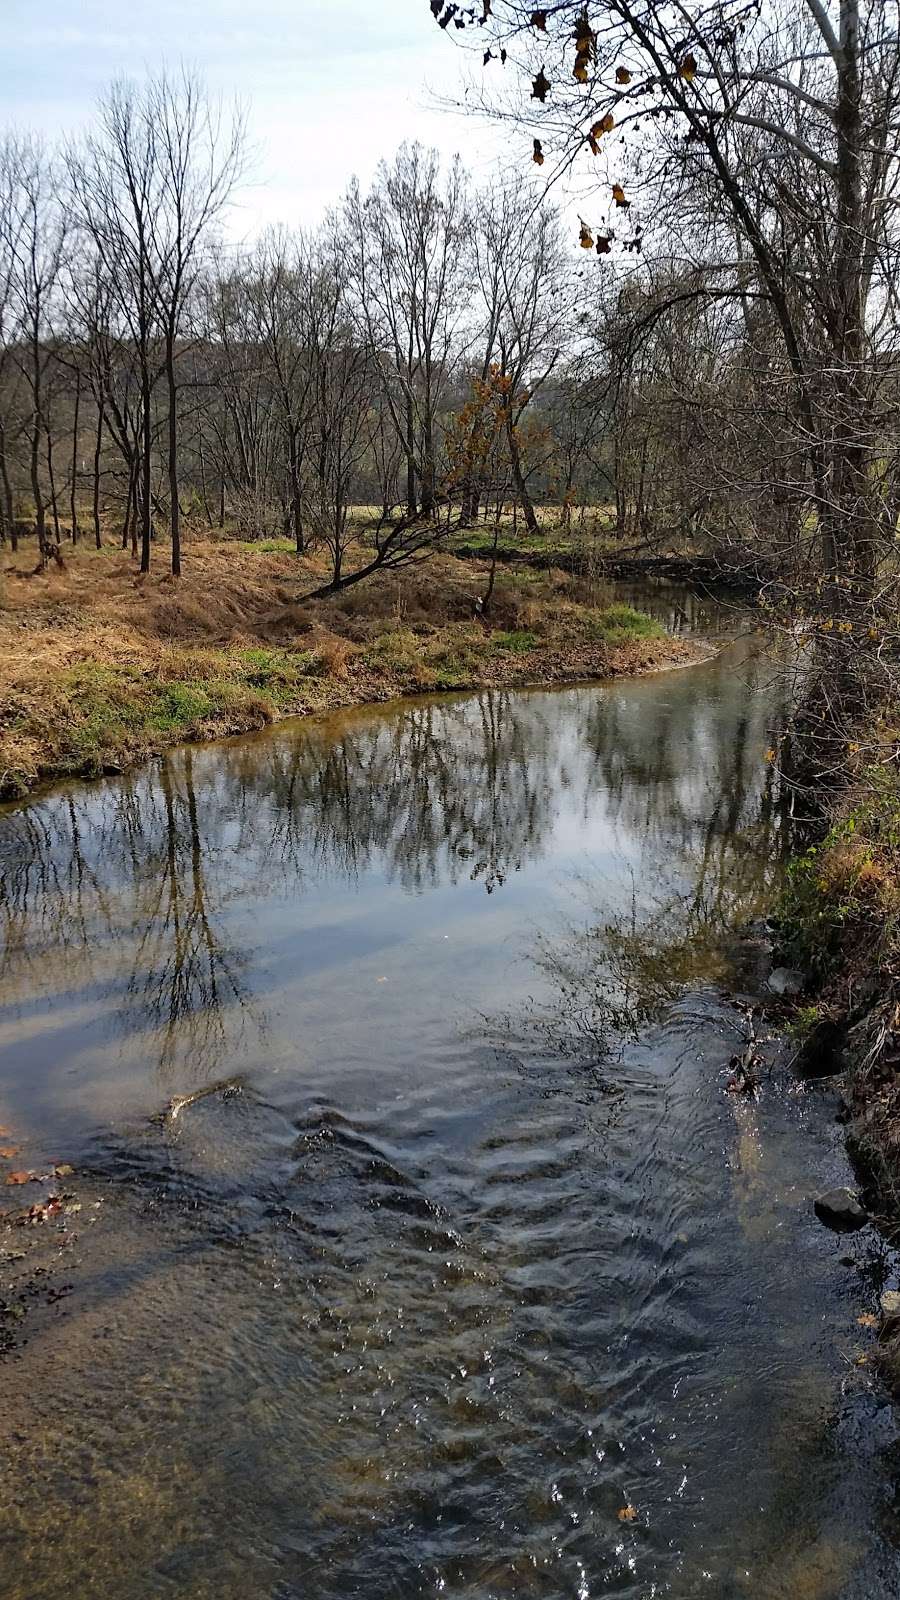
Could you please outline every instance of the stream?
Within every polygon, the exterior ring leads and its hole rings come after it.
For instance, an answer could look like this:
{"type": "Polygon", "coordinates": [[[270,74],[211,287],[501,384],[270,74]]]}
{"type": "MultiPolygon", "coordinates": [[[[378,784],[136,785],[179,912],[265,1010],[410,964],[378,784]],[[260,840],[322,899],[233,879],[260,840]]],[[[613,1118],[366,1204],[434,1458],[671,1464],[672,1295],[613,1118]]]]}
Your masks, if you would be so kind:
{"type": "Polygon", "coordinates": [[[63,786],[0,813],[0,1119],[29,1169],[65,1161],[76,1209],[59,1225],[0,1232],[0,1293],[17,1264],[36,1284],[0,1363],[0,1594],[7,1600],[344,1600],[495,1599],[883,1600],[900,1595],[899,1454],[894,1416],[872,1373],[868,1315],[894,1268],[874,1234],[839,1238],[814,1220],[812,1197],[850,1177],[831,1082],[798,1083],[773,1037],[756,1097],[728,1093],[729,1063],[746,1039],[746,1013],[731,997],[755,983],[736,931],[771,906],[789,845],[789,817],[766,754],[790,712],[790,665],[740,611],[668,584],[617,587],[677,630],[719,637],[716,659],[680,671],[572,688],[426,697],[274,727],[256,736],[185,749],[123,778],[63,786]]]}

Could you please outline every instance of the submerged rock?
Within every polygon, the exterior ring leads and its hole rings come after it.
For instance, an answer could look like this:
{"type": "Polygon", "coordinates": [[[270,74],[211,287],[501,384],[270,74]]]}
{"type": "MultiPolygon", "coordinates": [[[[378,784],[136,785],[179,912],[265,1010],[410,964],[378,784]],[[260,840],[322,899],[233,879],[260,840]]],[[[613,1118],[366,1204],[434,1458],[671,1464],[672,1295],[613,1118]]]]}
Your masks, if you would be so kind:
{"type": "Polygon", "coordinates": [[[793,998],[801,994],[805,986],[805,975],[798,969],[783,967],[775,967],[768,977],[768,987],[771,992],[781,997],[788,998],[793,998]]]}
{"type": "Polygon", "coordinates": [[[814,1205],[816,1216],[828,1226],[838,1230],[854,1230],[867,1225],[870,1219],[868,1213],[850,1189],[846,1188],[838,1188],[816,1198],[814,1205]]]}

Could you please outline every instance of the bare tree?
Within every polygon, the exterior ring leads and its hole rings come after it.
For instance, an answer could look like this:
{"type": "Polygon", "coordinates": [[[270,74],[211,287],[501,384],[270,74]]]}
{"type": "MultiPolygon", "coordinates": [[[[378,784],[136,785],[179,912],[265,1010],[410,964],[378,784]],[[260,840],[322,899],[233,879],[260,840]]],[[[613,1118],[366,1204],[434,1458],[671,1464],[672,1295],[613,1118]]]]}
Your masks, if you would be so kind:
{"type": "MultiPolygon", "coordinates": [[[[519,434],[524,415],[568,347],[572,344],[575,330],[576,283],[567,261],[558,216],[549,206],[535,217],[531,200],[506,182],[479,197],[474,230],[475,269],[483,308],[482,353],[479,375],[482,384],[487,383],[492,367],[508,382],[503,422],[514,488],[529,531],[539,528],[523,465],[519,434]]],[[[473,516],[478,502],[477,486],[472,485],[466,514],[473,516]]]]}
{"type": "MultiPolygon", "coordinates": [[[[14,319],[16,360],[27,388],[29,411],[27,428],[29,471],[41,570],[51,556],[62,565],[58,536],[55,543],[48,538],[42,462],[51,438],[47,412],[47,385],[52,356],[52,313],[60,276],[66,233],[66,217],[57,200],[58,177],[43,146],[37,140],[25,138],[17,140],[8,151],[12,177],[10,197],[11,208],[3,222],[11,260],[11,297],[14,319]]],[[[52,455],[47,456],[52,488],[52,455]]],[[[56,517],[56,498],[52,492],[52,507],[56,517]]]]}
{"type": "Polygon", "coordinates": [[[71,149],[68,161],[75,217],[109,267],[116,312],[128,332],[138,358],[141,395],[141,449],[138,503],[141,523],[141,571],[149,571],[153,520],[152,465],[154,391],[161,377],[165,377],[168,403],[167,460],[173,574],[180,573],[180,523],[178,499],[178,394],[176,358],[186,305],[195,285],[208,230],[222,210],[241,169],[243,154],[243,120],[236,112],[226,125],[218,108],[211,108],[197,79],[185,71],[176,82],[161,74],[140,88],[121,80],[99,102],[97,131],[89,134],[81,149],[71,149]]]}
{"type": "Polygon", "coordinates": [[[670,230],[678,212],[695,220],[679,230],[691,258],[709,268],[698,293],[765,300],[780,338],[782,372],[770,378],[792,385],[795,437],[803,446],[804,473],[793,492],[807,499],[819,531],[821,567],[829,577],[871,587],[884,538],[883,433],[878,417],[885,327],[894,324],[900,74],[896,9],[886,0],[810,0],[749,8],[740,0],[709,0],[673,7],[656,0],[570,0],[539,10],[520,0],[499,0],[485,11],[485,30],[508,50],[530,85],[530,95],[513,119],[540,136],[533,155],[551,171],[596,172],[581,242],[605,255],[637,248],[663,215],[670,230]]]}
{"type": "Polygon", "coordinates": [[[154,129],[153,146],[159,166],[158,198],[149,233],[152,282],[157,314],[162,327],[168,410],[167,456],[172,573],[177,576],[181,570],[180,510],[179,505],[177,343],[184,330],[185,311],[197,281],[209,230],[221,214],[243,169],[245,146],[244,116],[235,110],[225,119],[221,105],[209,101],[198,78],[184,69],[176,80],[162,74],[149,80],[143,91],[141,117],[146,130],[154,129]]]}
{"type": "Polygon", "coordinates": [[[462,287],[466,256],[468,208],[459,160],[442,176],[437,151],[403,145],[392,165],[380,164],[375,184],[365,199],[354,182],[343,202],[340,221],[360,332],[376,355],[383,396],[402,446],[406,467],[406,517],[431,517],[436,509],[436,420],[451,375],[452,360],[467,306],[462,287]]]}

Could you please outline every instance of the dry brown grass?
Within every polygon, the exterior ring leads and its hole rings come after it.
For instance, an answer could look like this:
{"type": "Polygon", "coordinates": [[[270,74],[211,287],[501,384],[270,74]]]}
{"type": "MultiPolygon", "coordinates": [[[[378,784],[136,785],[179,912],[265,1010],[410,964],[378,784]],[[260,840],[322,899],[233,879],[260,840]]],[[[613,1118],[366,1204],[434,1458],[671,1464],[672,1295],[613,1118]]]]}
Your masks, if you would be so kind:
{"type": "Polygon", "coordinates": [[[117,770],[178,740],[242,731],[274,718],[389,697],[406,691],[549,681],[643,671],[692,658],[693,646],[667,638],[646,618],[601,604],[604,597],[563,573],[525,569],[499,572],[488,626],[475,618],[475,600],[485,585],[485,568],[444,554],[398,573],[378,576],[325,601],[303,604],[297,598],[323,578],[323,561],[231,542],[191,541],[182,578],[176,581],[163,569],[164,551],[157,552],[157,569],[142,578],[127,553],[81,546],[66,554],[66,570],[35,574],[33,549],[4,559],[0,597],[0,795],[20,795],[52,776],[117,770]]]}

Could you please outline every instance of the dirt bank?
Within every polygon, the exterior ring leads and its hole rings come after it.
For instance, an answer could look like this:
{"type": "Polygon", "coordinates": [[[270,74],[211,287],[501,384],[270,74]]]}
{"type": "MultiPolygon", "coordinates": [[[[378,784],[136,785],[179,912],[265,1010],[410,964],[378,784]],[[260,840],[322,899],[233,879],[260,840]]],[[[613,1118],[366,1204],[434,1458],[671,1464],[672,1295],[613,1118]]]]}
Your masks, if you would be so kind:
{"type": "MultiPolygon", "coordinates": [[[[894,763],[861,771],[836,809],[828,833],[793,864],[782,908],[782,945],[785,953],[807,977],[794,1025],[801,1060],[806,1070],[842,1072],[849,1149],[859,1176],[867,1208],[892,1242],[900,1242],[900,780],[894,763]]],[[[900,1313],[886,1311],[881,1330],[880,1364],[896,1396],[900,1397],[900,1313]]]]}

